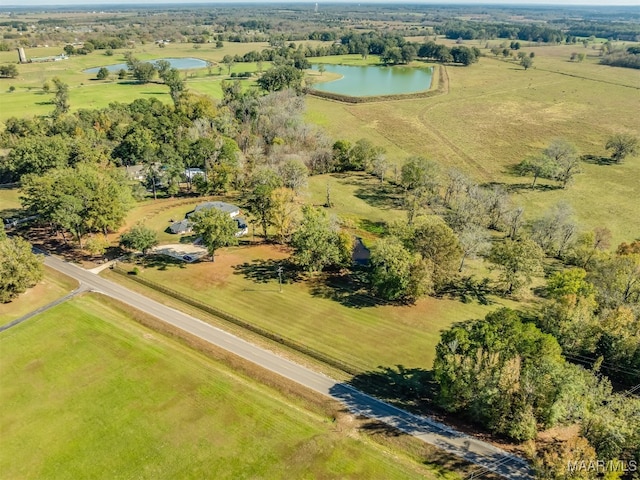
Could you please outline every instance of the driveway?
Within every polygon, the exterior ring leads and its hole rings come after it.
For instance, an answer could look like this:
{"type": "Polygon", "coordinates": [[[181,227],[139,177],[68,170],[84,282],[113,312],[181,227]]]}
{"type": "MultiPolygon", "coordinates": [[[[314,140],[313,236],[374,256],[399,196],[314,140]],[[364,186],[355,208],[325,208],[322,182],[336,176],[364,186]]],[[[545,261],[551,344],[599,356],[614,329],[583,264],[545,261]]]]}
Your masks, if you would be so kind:
{"type": "Polygon", "coordinates": [[[208,253],[206,248],[192,244],[169,244],[155,247],[151,252],[157,254],[161,254],[170,256],[190,263],[199,259],[207,255],[208,253]]]}

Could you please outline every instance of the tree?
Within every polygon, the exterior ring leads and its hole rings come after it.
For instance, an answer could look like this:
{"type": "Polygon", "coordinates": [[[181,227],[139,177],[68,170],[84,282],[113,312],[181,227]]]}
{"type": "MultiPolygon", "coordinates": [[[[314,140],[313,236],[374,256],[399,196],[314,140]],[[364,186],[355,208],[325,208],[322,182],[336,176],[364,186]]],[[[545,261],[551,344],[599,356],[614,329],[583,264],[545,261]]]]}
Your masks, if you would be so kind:
{"type": "Polygon", "coordinates": [[[616,134],[609,137],[605,145],[605,150],[612,150],[611,156],[611,160],[616,163],[621,163],[626,157],[635,155],[638,151],[640,144],[640,140],[636,137],[630,134],[616,134]]]}
{"type": "Polygon", "coordinates": [[[282,186],[282,181],[279,175],[273,169],[265,167],[254,170],[250,183],[250,189],[246,203],[248,209],[257,220],[261,224],[264,238],[267,239],[267,229],[271,222],[272,204],[272,192],[277,188],[282,186]]]}
{"type": "Polygon", "coordinates": [[[132,72],[133,77],[141,84],[145,84],[150,82],[156,74],[156,70],[153,64],[149,62],[136,62],[133,67],[132,72]]]}
{"type": "Polygon", "coordinates": [[[120,236],[119,244],[125,248],[136,251],[141,251],[145,256],[149,250],[158,244],[158,237],[155,231],[141,224],[137,224],[131,228],[120,236]]]}
{"type": "Polygon", "coordinates": [[[300,89],[303,76],[303,73],[299,70],[292,66],[286,65],[279,66],[275,66],[266,72],[256,82],[264,91],[272,92],[290,88],[296,90],[300,89]]]}
{"type": "Polygon", "coordinates": [[[474,258],[488,247],[490,238],[485,229],[477,225],[472,224],[462,230],[459,236],[459,243],[462,254],[458,271],[462,272],[466,258],[474,258]]]}
{"type": "Polygon", "coordinates": [[[413,301],[431,291],[430,269],[424,260],[418,255],[405,248],[400,240],[394,237],[382,238],[377,242],[371,254],[369,280],[374,295],[384,299],[393,301],[398,300],[413,301]]]}
{"type": "Polygon", "coordinates": [[[318,72],[319,72],[322,77],[323,75],[326,70],[326,68],[324,64],[319,64],[318,67],[318,72]]]}
{"type": "Polygon", "coordinates": [[[14,64],[8,64],[6,65],[0,65],[0,77],[12,78],[16,78],[18,75],[18,70],[16,65],[14,64]]]}
{"type": "Polygon", "coordinates": [[[215,251],[223,247],[237,244],[237,223],[226,213],[214,208],[210,208],[201,210],[193,214],[189,219],[192,223],[193,231],[201,237],[202,243],[207,249],[212,261],[214,261],[215,251]]]}
{"type": "Polygon", "coordinates": [[[294,190],[284,187],[274,189],[271,193],[270,221],[275,231],[276,239],[278,243],[285,243],[289,241],[299,216],[299,207],[296,201],[296,194],[294,190]]]}
{"type": "Polygon", "coordinates": [[[555,178],[562,184],[562,188],[566,188],[576,174],[580,172],[580,160],[577,149],[574,145],[563,139],[554,139],[543,152],[543,155],[548,158],[555,164],[555,178]]]}
{"type": "Polygon", "coordinates": [[[442,221],[432,221],[423,223],[415,227],[409,239],[408,246],[414,250],[420,253],[423,259],[429,262],[429,266],[431,270],[431,276],[434,287],[437,292],[448,284],[455,276],[461,263],[462,251],[457,237],[451,228],[442,221]]]}
{"type": "Polygon", "coordinates": [[[12,175],[14,179],[18,179],[23,175],[30,173],[34,173],[41,174],[53,168],[61,168],[68,165],[71,151],[71,146],[68,140],[59,135],[46,136],[40,135],[31,135],[20,139],[6,157],[3,167],[12,175]]]}
{"type": "Polygon", "coordinates": [[[68,112],[70,107],[69,104],[69,88],[67,84],[61,81],[57,76],[52,79],[56,89],[55,94],[53,101],[55,108],[53,113],[54,119],[68,112]]]}
{"type": "Polygon", "coordinates": [[[439,186],[438,179],[439,170],[436,163],[423,157],[410,157],[402,167],[400,182],[405,191],[405,202],[408,212],[408,223],[411,225],[419,208],[425,203],[428,204],[436,194],[439,186]]]}
{"type": "Polygon", "coordinates": [[[489,261],[495,264],[500,273],[500,281],[506,294],[510,295],[517,291],[521,288],[531,283],[531,276],[542,272],[542,259],[544,256],[542,249],[532,240],[525,238],[516,241],[509,239],[494,244],[489,255],[489,261]]]}
{"type": "Polygon", "coordinates": [[[575,222],[572,208],[566,202],[560,202],[548,210],[543,217],[537,220],[532,223],[532,237],[547,254],[562,258],[567,249],[573,241],[578,228],[575,222]]]}
{"type": "Polygon", "coordinates": [[[303,216],[300,226],[292,235],[291,244],[294,250],[293,256],[295,263],[302,268],[311,272],[320,271],[328,267],[346,265],[350,263],[353,243],[349,241],[351,237],[340,233],[338,227],[331,220],[325,211],[306,205],[302,209],[303,216]]]}
{"type": "Polygon", "coordinates": [[[612,233],[608,228],[598,227],[593,230],[579,235],[570,253],[571,257],[571,263],[588,271],[592,266],[592,262],[596,257],[598,252],[602,252],[609,248],[611,244],[612,233]]]}
{"type": "Polygon", "coordinates": [[[529,56],[525,56],[520,59],[520,65],[526,70],[532,66],[533,64],[533,58],[532,58],[529,56]]]}
{"type": "Polygon", "coordinates": [[[104,80],[108,79],[110,73],[108,69],[105,67],[101,67],[98,71],[96,77],[99,80],[104,80]]]}
{"type": "Polygon", "coordinates": [[[543,154],[537,156],[531,157],[524,160],[516,166],[516,170],[521,176],[532,175],[533,179],[531,186],[532,190],[534,187],[538,178],[553,178],[556,173],[556,165],[550,158],[543,154]]]}
{"type": "Polygon", "coordinates": [[[599,259],[590,273],[588,279],[593,283],[596,288],[596,297],[600,306],[614,309],[622,305],[636,305],[640,304],[640,254],[633,253],[626,255],[613,255],[599,259]]]}
{"type": "Polygon", "coordinates": [[[8,238],[5,233],[3,225],[0,225],[0,303],[8,303],[29,288],[34,286],[42,279],[44,271],[42,258],[34,254],[30,244],[26,241],[18,237],[8,238]]]}
{"type": "Polygon", "coordinates": [[[308,169],[304,163],[299,158],[288,158],[279,166],[278,170],[282,180],[283,186],[292,190],[298,195],[307,185],[308,169]]]}
{"type": "Polygon", "coordinates": [[[235,63],[234,57],[230,55],[225,55],[222,60],[222,62],[228,69],[228,75],[232,74],[231,73],[231,69],[235,63]]]}
{"type": "Polygon", "coordinates": [[[174,68],[170,68],[167,70],[159,70],[159,75],[160,77],[170,89],[170,95],[175,107],[178,106],[182,97],[186,91],[186,85],[178,70],[174,68]]]}
{"type": "Polygon", "coordinates": [[[433,368],[435,378],[439,386],[438,401],[448,411],[464,413],[470,419],[480,423],[491,430],[521,441],[535,437],[538,425],[553,425],[563,420],[572,421],[572,416],[586,413],[586,402],[575,402],[596,380],[594,376],[580,368],[565,363],[558,343],[552,336],[543,333],[531,323],[524,323],[515,311],[504,308],[487,315],[484,320],[467,321],[456,325],[442,333],[440,342],[436,348],[436,357],[433,368]],[[563,410],[569,400],[575,409],[570,412],[563,410]]]}

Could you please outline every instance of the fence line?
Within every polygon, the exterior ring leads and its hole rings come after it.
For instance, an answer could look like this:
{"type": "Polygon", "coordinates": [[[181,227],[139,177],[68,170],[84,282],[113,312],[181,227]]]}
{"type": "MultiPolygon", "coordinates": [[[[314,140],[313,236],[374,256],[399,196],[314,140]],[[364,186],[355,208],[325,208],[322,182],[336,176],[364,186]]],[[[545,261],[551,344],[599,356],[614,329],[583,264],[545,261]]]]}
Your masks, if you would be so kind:
{"type": "Polygon", "coordinates": [[[213,315],[221,319],[299,352],[328,365],[351,375],[356,375],[362,372],[363,370],[310,348],[291,339],[282,336],[252,324],[236,316],[183,294],[166,286],[137,275],[131,275],[129,271],[115,265],[112,269],[114,272],[127,277],[139,283],[169,296],[198,309],[213,315]]]}

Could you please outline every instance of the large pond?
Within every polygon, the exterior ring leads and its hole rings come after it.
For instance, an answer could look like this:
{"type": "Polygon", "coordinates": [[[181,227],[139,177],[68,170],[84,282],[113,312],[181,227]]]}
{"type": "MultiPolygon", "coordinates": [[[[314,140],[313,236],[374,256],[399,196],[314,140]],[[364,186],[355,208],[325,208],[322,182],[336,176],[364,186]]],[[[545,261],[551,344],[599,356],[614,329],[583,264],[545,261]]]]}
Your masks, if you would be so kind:
{"type": "MultiPolygon", "coordinates": [[[[344,95],[357,97],[414,93],[428,90],[431,85],[433,68],[415,68],[399,66],[388,67],[378,66],[356,66],[334,65],[326,64],[325,71],[342,75],[339,79],[327,82],[320,82],[313,85],[313,89],[344,95]]],[[[318,65],[313,65],[314,70],[318,70],[318,65]]]]}
{"type": "MultiPolygon", "coordinates": [[[[189,58],[171,58],[159,59],[168,61],[172,67],[181,70],[198,69],[207,67],[207,62],[200,59],[187,57],[189,58]]],[[[111,72],[116,72],[122,69],[127,70],[127,63],[121,63],[119,64],[108,65],[104,67],[111,72]]],[[[96,67],[83,71],[86,73],[96,73],[103,67],[96,67]]],[[[156,60],[149,62],[154,64],[159,60],[156,60]]]]}

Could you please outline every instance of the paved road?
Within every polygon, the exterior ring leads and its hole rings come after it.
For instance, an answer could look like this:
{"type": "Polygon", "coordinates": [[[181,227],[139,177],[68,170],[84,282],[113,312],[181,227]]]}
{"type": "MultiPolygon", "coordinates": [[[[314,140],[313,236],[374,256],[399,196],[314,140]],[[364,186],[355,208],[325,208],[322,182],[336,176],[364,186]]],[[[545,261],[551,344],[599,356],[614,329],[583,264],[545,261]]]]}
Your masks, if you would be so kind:
{"type": "Polygon", "coordinates": [[[353,413],[381,421],[475,464],[483,468],[480,472],[489,470],[513,480],[534,480],[534,475],[525,461],[487,443],[460,433],[444,425],[425,417],[414,415],[376,399],[344,383],[339,383],[327,376],[292,362],[193,317],[162,304],[74,265],[52,256],[46,256],[45,264],[79,281],[85,287],[112,297],[144,312],[269,370],[322,394],[339,400],[353,413]]]}

